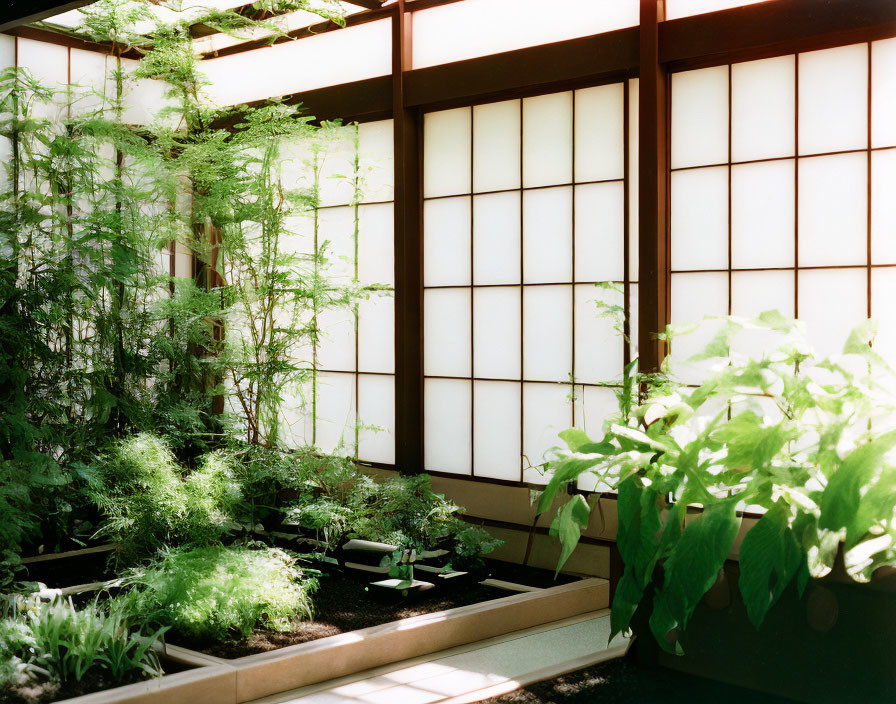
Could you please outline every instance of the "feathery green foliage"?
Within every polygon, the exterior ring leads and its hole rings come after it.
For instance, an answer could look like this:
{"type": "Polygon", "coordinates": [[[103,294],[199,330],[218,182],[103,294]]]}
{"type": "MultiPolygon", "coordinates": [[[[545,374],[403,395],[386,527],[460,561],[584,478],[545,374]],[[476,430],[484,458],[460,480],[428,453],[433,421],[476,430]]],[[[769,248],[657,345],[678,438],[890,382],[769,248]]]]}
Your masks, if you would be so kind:
{"type": "Polygon", "coordinates": [[[313,532],[332,549],[348,538],[356,538],[387,542],[405,548],[428,550],[444,549],[450,552],[453,565],[458,568],[475,563],[480,555],[487,554],[502,544],[483,529],[462,520],[463,509],[443,495],[433,492],[427,475],[393,477],[381,483],[360,473],[351,461],[332,458],[310,459],[303,468],[304,482],[300,497],[287,512],[287,520],[313,532]]]}
{"type": "Polygon", "coordinates": [[[256,626],[283,631],[291,630],[294,621],[311,618],[311,596],[317,585],[316,580],[302,575],[292,558],[282,551],[273,548],[259,549],[215,546],[190,550],[173,550],[164,552],[145,567],[133,570],[123,578],[128,591],[112,600],[112,613],[139,614],[149,622],[171,628],[174,633],[192,643],[205,643],[249,636],[256,626]]]}
{"type": "Polygon", "coordinates": [[[126,439],[116,444],[107,455],[90,469],[88,491],[107,517],[100,532],[116,542],[122,558],[127,561],[141,558],[166,545],[210,545],[238,527],[234,517],[242,498],[230,456],[223,453],[208,453],[201,457],[196,468],[191,471],[181,466],[165,441],[157,437],[141,434],[126,439]]]}

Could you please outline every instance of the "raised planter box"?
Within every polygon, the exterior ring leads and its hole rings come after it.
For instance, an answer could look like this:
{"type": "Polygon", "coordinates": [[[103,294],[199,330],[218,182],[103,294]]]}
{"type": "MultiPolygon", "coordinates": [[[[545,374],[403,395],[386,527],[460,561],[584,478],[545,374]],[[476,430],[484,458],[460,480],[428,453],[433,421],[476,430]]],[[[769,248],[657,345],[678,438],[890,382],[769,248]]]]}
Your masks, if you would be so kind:
{"type": "Polygon", "coordinates": [[[891,591],[893,575],[886,570],[881,579],[868,584],[858,584],[838,579],[836,573],[825,579],[811,581],[801,599],[792,584],[777,604],[771,608],[761,629],[757,631],[749,622],[737,583],[740,568],[733,562],[726,566],[725,598],[705,599],[694,613],[682,637],[683,656],[674,656],[659,650],[646,623],[646,609],[636,616],[635,632],[643,634],[633,645],[638,657],[644,664],[654,664],[801,702],[840,704],[847,702],[888,702],[894,699],[893,673],[896,668],[896,599],[891,591]]]}
{"type": "Polygon", "coordinates": [[[235,704],[236,670],[228,664],[209,664],[202,667],[137,683],[65,700],[63,704],[235,704]]]}
{"type": "Polygon", "coordinates": [[[167,646],[167,657],[198,669],[67,700],[65,704],[240,704],[266,696],[458,646],[606,608],[609,602],[609,582],[601,579],[587,579],[551,588],[523,593],[445,611],[424,615],[233,660],[224,660],[176,646],[167,646]]]}

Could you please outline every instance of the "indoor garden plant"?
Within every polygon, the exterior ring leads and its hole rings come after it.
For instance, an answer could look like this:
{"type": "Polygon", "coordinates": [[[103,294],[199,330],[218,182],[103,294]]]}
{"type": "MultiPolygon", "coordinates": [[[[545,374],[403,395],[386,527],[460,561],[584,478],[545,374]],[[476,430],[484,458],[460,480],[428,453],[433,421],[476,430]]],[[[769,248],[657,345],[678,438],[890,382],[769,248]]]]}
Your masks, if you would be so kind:
{"type": "MultiPolygon", "coordinates": [[[[805,340],[801,325],[771,310],[754,320],[727,318],[708,322],[719,330],[704,351],[686,362],[708,364],[702,383],[692,386],[676,380],[674,355],[659,374],[639,374],[636,361],[628,365],[618,391],[619,413],[606,421],[604,436],[591,438],[576,428],[561,434],[566,445],[550,464],[554,473],[540,501],[541,512],[583,473],[594,473],[603,485],[618,492],[618,545],[625,567],[612,603],[612,633],[626,632],[649,586],[653,591],[650,630],[663,648],[680,653],[679,638],[700,600],[716,582],[739,534],[745,509],[762,513],[739,545],[740,589],[750,621],[758,628],[766,614],[793,581],[801,594],[810,580],[830,574],[840,553],[847,575],[856,582],[869,582],[877,569],[896,564],[894,509],[896,502],[896,389],[893,369],[871,348],[876,325],[869,320],[852,331],[840,355],[820,359],[805,340]],[[779,341],[761,355],[738,355],[739,342],[750,335],[779,341]]],[[[551,528],[563,544],[563,561],[571,554],[591,513],[586,497],[574,493],[560,508],[551,528]]],[[[672,341],[691,330],[669,329],[665,338],[672,341]]]]}

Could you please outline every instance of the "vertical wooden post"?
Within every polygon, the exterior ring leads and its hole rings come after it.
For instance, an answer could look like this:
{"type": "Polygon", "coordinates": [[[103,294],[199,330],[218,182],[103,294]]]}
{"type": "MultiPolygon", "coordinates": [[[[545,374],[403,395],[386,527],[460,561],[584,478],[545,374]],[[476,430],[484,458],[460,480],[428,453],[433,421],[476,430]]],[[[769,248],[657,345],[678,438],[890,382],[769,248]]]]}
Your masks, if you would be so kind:
{"type": "Polygon", "coordinates": [[[422,163],[421,154],[422,126],[419,111],[405,107],[404,76],[411,67],[412,34],[411,13],[406,12],[404,0],[399,0],[393,5],[395,12],[392,17],[394,150],[395,184],[394,198],[395,278],[395,418],[396,468],[402,473],[411,474],[423,471],[423,387],[422,250],[422,202],[421,197],[422,163]]]}
{"type": "Polygon", "coordinates": [[[664,344],[657,340],[657,334],[664,331],[669,316],[667,251],[668,175],[667,152],[668,129],[667,72],[659,60],[658,42],[659,24],[665,17],[664,0],[640,0],[639,149],[639,347],[640,369],[645,372],[652,372],[658,369],[664,355],[664,344]]]}

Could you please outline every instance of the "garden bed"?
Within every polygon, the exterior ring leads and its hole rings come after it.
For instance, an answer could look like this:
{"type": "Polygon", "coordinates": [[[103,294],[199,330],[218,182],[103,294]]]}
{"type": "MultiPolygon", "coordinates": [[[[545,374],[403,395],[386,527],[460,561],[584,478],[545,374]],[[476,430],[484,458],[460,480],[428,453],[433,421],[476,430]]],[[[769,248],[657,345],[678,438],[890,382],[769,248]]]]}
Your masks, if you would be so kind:
{"type": "MultiPolygon", "coordinates": [[[[241,704],[258,698],[392,663],[570,617],[605,607],[609,598],[609,583],[600,579],[587,579],[546,589],[506,596],[446,610],[429,612],[407,618],[228,661],[168,644],[166,662],[173,660],[196,667],[159,678],[89,694],[65,701],[69,704],[166,704],[174,701],[189,701],[193,704],[241,704]]],[[[421,602],[410,602],[408,608],[421,609],[421,602]]]]}
{"type": "Polygon", "coordinates": [[[61,553],[48,553],[22,559],[26,571],[22,575],[22,579],[43,583],[49,588],[60,588],[102,581],[115,577],[109,566],[109,554],[115,550],[113,546],[103,545],[61,553]]]}
{"type": "Polygon", "coordinates": [[[388,595],[374,595],[364,583],[351,579],[336,577],[324,577],[314,598],[314,620],[297,623],[295,630],[286,633],[258,627],[248,640],[220,643],[200,648],[201,652],[223,658],[235,658],[279,649],[365,628],[487,601],[507,596],[504,590],[475,583],[448,590],[433,590],[420,595],[388,599],[388,595]]]}
{"type": "MultiPolygon", "coordinates": [[[[53,702],[100,696],[108,696],[107,692],[123,687],[147,685],[159,680],[149,680],[135,679],[132,683],[115,681],[106,671],[89,671],[81,681],[62,686],[52,681],[44,681],[33,683],[27,686],[9,691],[0,691],[0,704],[48,704],[53,702]]],[[[197,663],[188,664],[179,658],[174,658],[159,655],[166,677],[191,671],[203,665],[197,663]]],[[[119,699],[113,694],[113,699],[119,699]]]]}

